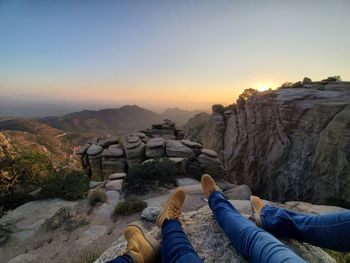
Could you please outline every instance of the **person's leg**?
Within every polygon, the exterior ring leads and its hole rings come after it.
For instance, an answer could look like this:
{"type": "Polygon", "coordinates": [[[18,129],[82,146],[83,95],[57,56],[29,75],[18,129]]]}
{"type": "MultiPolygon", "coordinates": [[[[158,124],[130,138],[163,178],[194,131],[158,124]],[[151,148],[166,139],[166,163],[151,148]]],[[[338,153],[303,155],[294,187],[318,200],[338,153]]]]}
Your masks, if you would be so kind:
{"type": "Polygon", "coordinates": [[[189,262],[198,263],[202,261],[198,256],[187,237],[182,228],[181,224],[178,220],[174,219],[170,219],[165,221],[162,226],[162,235],[161,248],[162,262],[169,262],[169,263],[173,262],[180,263],[184,262],[185,263],[189,262]]]}
{"type": "Polygon", "coordinates": [[[219,225],[224,231],[237,251],[252,262],[262,263],[297,262],[305,262],[277,239],[262,229],[257,227],[253,222],[243,217],[240,213],[222,194],[212,178],[208,175],[203,175],[201,181],[203,190],[209,201],[209,205],[212,210],[219,225]]]}
{"type": "Polygon", "coordinates": [[[121,256],[119,256],[112,260],[105,263],[153,263],[157,257],[159,253],[159,242],[155,240],[151,237],[146,237],[139,225],[134,224],[127,226],[124,232],[124,236],[127,242],[127,250],[125,254],[121,256]]]}
{"type": "Polygon", "coordinates": [[[282,208],[274,207],[266,204],[261,211],[261,222],[264,229],[276,235],[290,237],[300,241],[309,243],[320,247],[327,248],[343,252],[347,252],[350,251],[350,211],[316,215],[307,215],[286,210],[282,208]]]}
{"type": "Polygon", "coordinates": [[[133,259],[130,256],[126,255],[122,255],[124,256],[119,256],[116,258],[112,260],[105,262],[108,263],[134,263],[133,259]]]}
{"type": "Polygon", "coordinates": [[[262,263],[289,262],[305,262],[287,247],[273,236],[257,226],[249,220],[243,217],[223,195],[221,192],[213,192],[209,198],[209,204],[218,223],[224,231],[237,251],[252,262],[262,263]]]}
{"type": "Polygon", "coordinates": [[[162,262],[171,263],[198,263],[202,262],[202,261],[194,250],[191,244],[183,230],[181,224],[179,220],[181,213],[181,209],[185,200],[186,195],[184,189],[179,186],[170,196],[166,204],[164,209],[157,219],[157,225],[161,228],[162,232],[161,252],[162,256],[162,262]]]}

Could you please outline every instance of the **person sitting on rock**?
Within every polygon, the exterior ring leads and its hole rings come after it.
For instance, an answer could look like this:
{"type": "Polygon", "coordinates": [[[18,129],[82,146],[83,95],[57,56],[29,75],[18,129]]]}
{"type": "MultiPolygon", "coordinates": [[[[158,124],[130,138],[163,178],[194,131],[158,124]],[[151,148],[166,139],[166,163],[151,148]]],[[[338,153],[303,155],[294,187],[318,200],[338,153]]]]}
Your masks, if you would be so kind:
{"type": "MultiPolygon", "coordinates": [[[[267,231],[279,236],[289,237],[318,246],[344,252],[350,251],[350,211],[313,216],[297,213],[264,204],[260,198],[255,196],[251,196],[251,203],[256,224],[242,216],[238,210],[226,199],[220,189],[209,175],[202,175],[201,182],[204,193],[208,199],[209,205],[218,223],[228,237],[235,249],[251,262],[265,263],[286,262],[306,262],[267,231]]],[[[179,219],[185,198],[185,191],[180,186],[170,196],[163,211],[157,219],[157,224],[162,230],[162,242],[159,250],[159,245],[154,245],[150,238],[146,238],[139,227],[130,231],[128,226],[125,232],[134,232],[125,235],[128,245],[128,250],[126,254],[111,261],[108,263],[152,263],[157,257],[160,249],[162,262],[180,263],[185,262],[195,263],[203,262],[195,251],[183,230],[179,219]]]]}

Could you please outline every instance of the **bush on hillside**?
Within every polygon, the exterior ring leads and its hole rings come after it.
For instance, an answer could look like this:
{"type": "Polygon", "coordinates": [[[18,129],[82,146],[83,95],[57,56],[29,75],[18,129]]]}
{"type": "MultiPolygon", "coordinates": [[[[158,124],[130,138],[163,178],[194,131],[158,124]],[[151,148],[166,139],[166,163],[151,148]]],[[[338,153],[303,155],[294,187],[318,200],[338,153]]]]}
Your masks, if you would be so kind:
{"type": "Polygon", "coordinates": [[[119,216],[130,215],[134,213],[141,212],[147,207],[147,203],[144,201],[135,197],[130,197],[121,202],[119,202],[116,206],[114,210],[114,216],[119,216]]]}
{"type": "Polygon", "coordinates": [[[44,199],[47,198],[62,198],[66,200],[76,200],[85,197],[87,192],[89,189],[89,179],[87,175],[82,171],[73,170],[65,169],[60,169],[50,176],[46,178],[39,196],[44,199]]]}
{"type": "Polygon", "coordinates": [[[127,193],[145,193],[149,187],[159,186],[163,186],[174,183],[176,172],[176,166],[174,162],[167,158],[163,158],[152,161],[149,161],[141,165],[135,165],[129,168],[128,175],[125,180],[124,184],[124,188],[127,193]]]}
{"type": "Polygon", "coordinates": [[[29,193],[41,187],[46,178],[53,175],[55,172],[53,165],[49,158],[43,154],[35,152],[25,152],[15,156],[15,157],[6,156],[0,160],[0,207],[7,209],[12,209],[34,198],[29,193]]]}

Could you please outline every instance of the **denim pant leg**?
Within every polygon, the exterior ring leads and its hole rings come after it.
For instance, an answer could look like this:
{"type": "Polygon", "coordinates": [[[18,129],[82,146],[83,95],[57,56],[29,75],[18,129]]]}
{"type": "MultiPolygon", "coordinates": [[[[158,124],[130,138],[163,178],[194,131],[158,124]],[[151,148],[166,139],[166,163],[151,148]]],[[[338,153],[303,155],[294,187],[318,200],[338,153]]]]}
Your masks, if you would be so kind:
{"type": "Polygon", "coordinates": [[[111,260],[106,262],[107,263],[134,263],[134,262],[131,257],[130,257],[127,255],[122,255],[124,256],[119,256],[111,260]]]}
{"type": "Polygon", "coordinates": [[[262,209],[261,216],[262,222],[264,229],[276,235],[289,237],[318,246],[344,252],[350,251],[350,211],[323,214],[319,215],[309,215],[298,213],[275,207],[270,206],[266,206],[262,209]]]}
{"type": "Polygon", "coordinates": [[[249,220],[243,217],[223,195],[219,192],[215,192],[210,195],[209,204],[218,223],[227,235],[235,249],[251,262],[262,263],[272,263],[289,262],[294,263],[305,262],[288,248],[273,236],[257,226],[249,220]]]}
{"type": "Polygon", "coordinates": [[[162,240],[161,245],[162,263],[202,263],[202,261],[197,254],[193,248],[191,244],[183,230],[181,224],[178,220],[173,219],[167,220],[163,223],[162,230],[162,240]]]}

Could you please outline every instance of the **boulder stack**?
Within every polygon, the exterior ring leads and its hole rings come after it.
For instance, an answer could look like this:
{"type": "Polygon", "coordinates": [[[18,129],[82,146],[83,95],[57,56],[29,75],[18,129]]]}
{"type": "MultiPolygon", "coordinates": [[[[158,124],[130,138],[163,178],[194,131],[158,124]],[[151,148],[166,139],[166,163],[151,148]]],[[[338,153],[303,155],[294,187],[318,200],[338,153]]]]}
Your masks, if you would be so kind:
{"type": "Polygon", "coordinates": [[[116,173],[120,173],[125,171],[125,163],[126,161],[124,151],[121,145],[119,144],[113,144],[103,151],[101,155],[102,157],[102,171],[104,179],[108,178],[109,175],[116,173]]]}
{"type": "Polygon", "coordinates": [[[91,174],[91,179],[95,181],[99,181],[103,179],[102,170],[101,158],[101,154],[103,150],[103,147],[95,144],[92,144],[87,150],[88,161],[89,163],[91,174]]]}
{"type": "Polygon", "coordinates": [[[136,164],[142,164],[142,163],[145,159],[145,150],[146,146],[144,142],[142,141],[138,135],[139,134],[128,134],[123,140],[123,144],[126,155],[127,164],[129,167],[136,164]]]}
{"type": "Polygon", "coordinates": [[[202,169],[203,172],[209,174],[215,178],[223,178],[226,176],[226,172],[223,166],[222,161],[218,158],[218,154],[215,151],[207,149],[203,149],[201,155],[199,155],[198,160],[202,169]]]}
{"type": "Polygon", "coordinates": [[[165,152],[165,140],[162,138],[151,138],[147,141],[146,148],[146,154],[145,152],[146,158],[159,158],[164,156],[165,152]]]}

